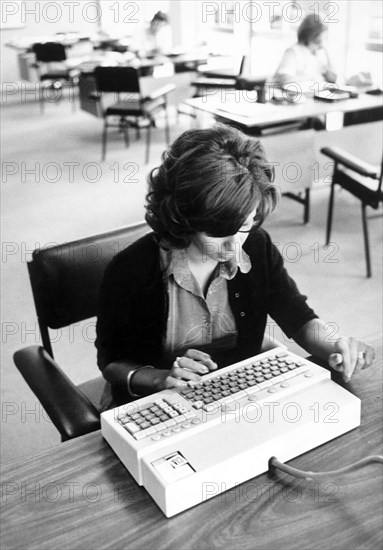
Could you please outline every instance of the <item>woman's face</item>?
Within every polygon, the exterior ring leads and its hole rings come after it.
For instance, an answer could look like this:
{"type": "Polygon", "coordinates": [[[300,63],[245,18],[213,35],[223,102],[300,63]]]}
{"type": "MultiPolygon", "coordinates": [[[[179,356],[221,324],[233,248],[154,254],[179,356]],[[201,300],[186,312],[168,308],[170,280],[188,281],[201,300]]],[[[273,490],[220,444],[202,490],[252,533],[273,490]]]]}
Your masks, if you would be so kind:
{"type": "Polygon", "coordinates": [[[195,234],[189,247],[189,252],[191,252],[194,258],[204,262],[211,260],[218,262],[224,262],[230,260],[235,260],[239,262],[241,249],[253,225],[256,212],[255,208],[249,215],[240,229],[235,235],[224,237],[213,237],[201,232],[195,234]]]}
{"type": "Polygon", "coordinates": [[[308,43],[308,49],[312,52],[310,53],[316,54],[323,46],[323,33],[322,33],[314,39],[308,43]]]}

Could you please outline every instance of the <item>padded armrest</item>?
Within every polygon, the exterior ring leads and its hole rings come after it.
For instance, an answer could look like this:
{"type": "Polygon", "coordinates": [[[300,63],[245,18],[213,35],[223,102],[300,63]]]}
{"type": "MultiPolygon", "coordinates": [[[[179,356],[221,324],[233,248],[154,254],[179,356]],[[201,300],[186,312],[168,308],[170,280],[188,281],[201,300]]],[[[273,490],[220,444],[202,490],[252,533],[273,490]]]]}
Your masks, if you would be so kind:
{"type": "Polygon", "coordinates": [[[18,351],[14,355],[14,360],[18,369],[46,411],[55,426],[62,435],[63,440],[71,439],[100,429],[100,416],[99,412],[83,393],[76,387],[46,351],[41,346],[31,346],[18,351]]]}
{"type": "Polygon", "coordinates": [[[95,101],[100,101],[102,97],[102,95],[101,93],[96,91],[93,91],[89,93],[87,97],[92,100],[95,101]]]}
{"type": "Polygon", "coordinates": [[[173,84],[168,84],[164,86],[155,90],[147,96],[146,95],[145,100],[152,100],[157,99],[168,94],[170,92],[174,90],[176,86],[173,84]]]}
{"type": "Polygon", "coordinates": [[[327,156],[334,160],[335,162],[339,163],[363,176],[372,177],[370,178],[378,179],[378,172],[376,168],[368,163],[363,161],[357,157],[347,152],[340,148],[335,147],[331,148],[329,147],[325,147],[321,149],[322,153],[327,156]]]}

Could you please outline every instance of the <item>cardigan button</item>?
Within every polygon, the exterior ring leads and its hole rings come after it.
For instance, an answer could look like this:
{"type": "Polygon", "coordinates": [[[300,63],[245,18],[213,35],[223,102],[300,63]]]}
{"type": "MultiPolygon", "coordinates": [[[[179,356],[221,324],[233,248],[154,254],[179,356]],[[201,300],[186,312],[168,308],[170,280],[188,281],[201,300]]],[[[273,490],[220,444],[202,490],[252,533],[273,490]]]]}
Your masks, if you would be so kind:
{"type": "Polygon", "coordinates": [[[235,293],[235,298],[239,298],[240,297],[240,293],[236,292],[238,293],[235,293]]]}
{"type": "Polygon", "coordinates": [[[245,312],[241,311],[243,312],[240,312],[240,316],[243,317],[246,315],[245,312]]]}

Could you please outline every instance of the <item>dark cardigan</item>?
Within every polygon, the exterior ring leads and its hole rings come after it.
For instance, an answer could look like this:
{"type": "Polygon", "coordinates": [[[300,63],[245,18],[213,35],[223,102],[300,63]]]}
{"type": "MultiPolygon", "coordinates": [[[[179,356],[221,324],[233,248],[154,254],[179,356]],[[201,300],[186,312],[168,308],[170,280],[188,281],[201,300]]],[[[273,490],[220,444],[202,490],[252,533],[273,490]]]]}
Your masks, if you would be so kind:
{"type": "MultiPolygon", "coordinates": [[[[112,361],[125,360],[139,364],[149,364],[159,368],[170,368],[172,358],[166,357],[163,350],[168,311],[167,294],[161,272],[159,256],[159,246],[153,234],[148,234],[121,252],[112,260],[105,273],[100,295],[96,345],[98,352],[98,364],[101,371],[112,361]]],[[[300,294],[295,283],[289,276],[283,266],[283,260],[278,250],[272,243],[270,237],[263,229],[252,230],[244,245],[244,249],[250,257],[253,268],[245,275],[239,270],[234,278],[228,282],[229,301],[237,325],[238,339],[236,348],[213,357],[220,367],[245,359],[260,352],[268,313],[289,337],[293,337],[306,322],[317,316],[306,303],[306,297],[300,294]]]]}

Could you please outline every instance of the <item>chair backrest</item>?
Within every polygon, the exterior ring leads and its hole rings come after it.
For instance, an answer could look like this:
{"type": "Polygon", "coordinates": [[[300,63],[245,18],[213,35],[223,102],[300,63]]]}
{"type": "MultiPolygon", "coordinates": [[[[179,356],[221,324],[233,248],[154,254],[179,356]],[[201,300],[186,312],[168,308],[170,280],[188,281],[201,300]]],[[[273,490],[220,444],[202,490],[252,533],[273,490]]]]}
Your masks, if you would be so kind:
{"type": "Polygon", "coordinates": [[[44,63],[57,62],[65,61],[67,59],[65,46],[61,43],[55,42],[47,42],[45,43],[35,43],[32,48],[32,50],[36,57],[36,61],[44,63]]]}
{"type": "Polygon", "coordinates": [[[98,92],[95,77],[93,72],[89,73],[81,72],[79,76],[78,84],[80,105],[81,109],[101,119],[103,115],[102,103],[101,105],[100,98],[96,96],[98,92]]]}
{"type": "Polygon", "coordinates": [[[95,77],[98,91],[100,92],[131,93],[140,94],[139,70],[133,67],[111,66],[98,66],[95,70],[95,77]]]}
{"type": "Polygon", "coordinates": [[[28,269],[43,345],[47,352],[53,357],[48,328],[58,329],[95,316],[97,312],[99,290],[105,269],[111,260],[117,253],[151,230],[144,221],[136,224],[114,231],[43,249],[38,249],[33,252],[32,261],[28,263],[28,269]]]}

